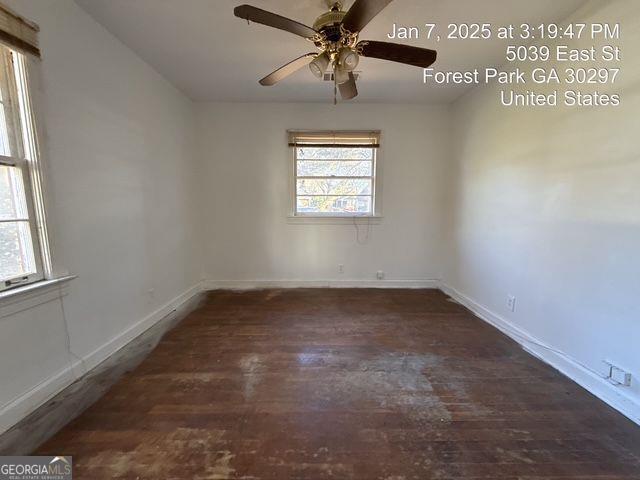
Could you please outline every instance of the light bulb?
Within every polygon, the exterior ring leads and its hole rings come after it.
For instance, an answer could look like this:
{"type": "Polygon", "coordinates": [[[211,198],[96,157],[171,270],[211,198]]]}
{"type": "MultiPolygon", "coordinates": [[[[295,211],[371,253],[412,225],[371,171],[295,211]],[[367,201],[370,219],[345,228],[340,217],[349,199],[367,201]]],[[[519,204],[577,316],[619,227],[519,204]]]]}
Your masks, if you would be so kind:
{"type": "Polygon", "coordinates": [[[340,51],[338,61],[339,65],[346,71],[353,71],[357,66],[359,62],[359,57],[357,53],[353,50],[349,48],[345,48],[340,51]]]}
{"type": "Polygon", "coordinates": [[[312,73],[318,78],[322,78],[329,64],[329,57],[327,53],[323,52],[317,56],[310,62],[309,67],[312,73]]]}

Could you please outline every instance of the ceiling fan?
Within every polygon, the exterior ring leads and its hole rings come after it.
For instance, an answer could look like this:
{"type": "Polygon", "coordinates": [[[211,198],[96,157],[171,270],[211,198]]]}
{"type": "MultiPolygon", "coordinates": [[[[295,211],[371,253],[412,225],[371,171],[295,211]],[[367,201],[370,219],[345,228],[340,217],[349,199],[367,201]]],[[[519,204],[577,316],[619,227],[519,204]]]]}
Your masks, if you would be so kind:
{"type": "Polygon", "coordinates": [[[308,53],[297,58],[279,68],[259,81],[261,85],[272,86],[306,65],[316,77],[322,78],[328,69],[332,69],[334,82],[334,103],[336,90],[340,91],[342,99],[347,100],[357,97],[356,77],[353,72],[358,64],[360,56],[375,58],[427,68],[436,61],[437,51],[393,43],[363,40],[358,39],[361,30],[393,0],[356,0],[351,8],[345,12],[340,1],[331,1],[329,11],[319,16],[314,23],[312,28],[291,19],[248,5],[242,5],[234,8],[234,15],[239,18],[287,31],[313,42],[320,52],[308,53]]]}

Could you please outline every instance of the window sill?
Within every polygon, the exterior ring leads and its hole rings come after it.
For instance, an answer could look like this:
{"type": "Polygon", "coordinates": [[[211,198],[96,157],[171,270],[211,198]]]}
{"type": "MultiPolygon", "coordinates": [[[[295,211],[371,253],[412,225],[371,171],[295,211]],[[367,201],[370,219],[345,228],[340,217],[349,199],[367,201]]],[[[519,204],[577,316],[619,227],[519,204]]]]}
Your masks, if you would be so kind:
{"type": "Polygon", "coordinates": [[[287,217],[287,224],[308,224],[331,225],[354,225],[354,223],[359,226],[362,225],[366,226],[369,225],[377,225],[381,223],[383,218],[382,216],[303,216],[295,216],[291,215],[287,217]]]}
{"type": "Polygon", "coordinates": [[[60,298],[67,294],[64,288],[68,282],[76,278],[76,275],[67,275],[59,278],[44,280],[0,292],[0,318],[10,315],[17,312],[46,302],[56,298],[60,298]]]}

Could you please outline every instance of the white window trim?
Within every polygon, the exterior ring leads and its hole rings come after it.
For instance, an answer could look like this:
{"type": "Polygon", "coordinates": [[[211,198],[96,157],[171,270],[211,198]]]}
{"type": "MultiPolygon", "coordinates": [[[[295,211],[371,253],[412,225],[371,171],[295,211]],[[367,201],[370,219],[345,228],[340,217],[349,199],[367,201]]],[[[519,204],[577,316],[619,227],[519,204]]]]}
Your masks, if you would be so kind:
{"type": "Polygon", "coordinates": [[[9,289],[0,292],[0,318],[12,315],[18,312],[46,302],[55,299],[60,298],[66,294],[66,287],[67,283],[76,278],[74,274],[51,279],[47,279],[9,289]]]}
{"type": "Polygon", "coordinates": [[[384,144],[382,141],[379,147],[374,149],[374,173],[372,185],[373,190],[373,213],[356,215],[350,214],[329,213],[325,214],[317,213],[312,213],[300,214],[296,212],[296,190],[297,186],[296,163],[296,147],[288,147],[290,153],[287,157],[289,177],[288,203],[289,207],[285,223],[292,224],[344,225],[377,225],[381,223],[383,219],[382,206],[382,180],[383,164],[382,159],[384,155],[384,144]]]}
{"type": "Polygon", "coordinates": [[[51,260],[45,209],[42,166],[38,138],[38,128],[35,116],[28,65],[29,59],[23,54],[13,51],[10,57],[15,75],[15,81],[11,78],[10,94],[14,103],[13,114],[13,120],[20,132],[18,159],[13,159],[22,172],[25,192],[27,200],[34,253],[36,258],[37,272],[10,286],[0,285],[0,302],[5,305],[9,298],[20,297],[40,289],[49,290],[51,286],[70,280],[76,277],[69,275],[54,278],[51,260]]]}
{"type": "Polygon", "coordinates": [[[381,224],[383,220],[384,216],[336,216],[332,217],[328,216],[302,216],[288,215],[286,221],[289,224],[305,224],[328,225],[349,225],[353,226],[354,224],[358,226],[377,225],[381,224]]]}
{"type": "MultiPolygon", "coordinates": [[[[17,67],[20,71],[20,76],[23,81],[22,85],[18,85],[20,96],[26,103],[20,106],[24,113],[21,115],[22,125],[25,137],[25,141],[29,163],[30,184],[34,213],[34,219],[36,227],[44,280],[54,280],[54,276],[47,223],[43,167],[35,108],[32,90],[34,86],[30,79],[30,75],[29,58],[22,54],[15,56],[18,60],[17,67]]],[[[68,275],[60,278],[69,278],[68,275]]]]}

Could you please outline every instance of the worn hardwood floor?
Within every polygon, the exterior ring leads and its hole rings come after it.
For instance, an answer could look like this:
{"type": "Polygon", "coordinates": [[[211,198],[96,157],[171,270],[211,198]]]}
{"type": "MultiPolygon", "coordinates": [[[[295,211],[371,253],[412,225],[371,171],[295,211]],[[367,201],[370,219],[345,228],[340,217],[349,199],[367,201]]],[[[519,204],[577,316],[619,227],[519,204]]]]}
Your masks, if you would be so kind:
{"type": "Polygon", "coordinates": [[[607,480],[640,479],[640,428],[549,367],[524,352],[518,345],[436,290],[346,290],[304,289],[211,293],[205,306],[193,313],[165,337],[139,368],[122,378],[106,395],[39,449],[38,454],[73,455],[75,479],[366,479],[407,480],[414,479],[607,480]]]}

